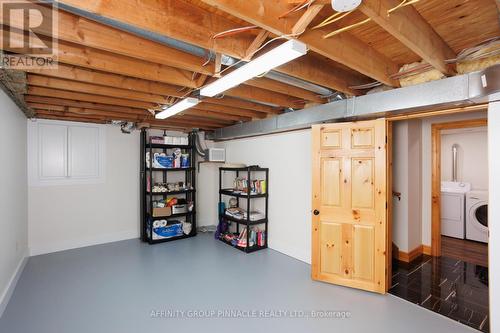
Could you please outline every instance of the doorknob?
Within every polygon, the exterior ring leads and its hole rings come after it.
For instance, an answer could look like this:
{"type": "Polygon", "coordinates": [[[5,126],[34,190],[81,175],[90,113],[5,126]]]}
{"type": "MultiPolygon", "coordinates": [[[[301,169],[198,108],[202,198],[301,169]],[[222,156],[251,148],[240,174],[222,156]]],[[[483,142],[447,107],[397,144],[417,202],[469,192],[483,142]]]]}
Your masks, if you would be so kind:
{"type": "Polygon", "coordinates": [[[321,213],[317,210],[315,210],[314,209],[313,214],[317,216],[318,215],[321,213]]]}

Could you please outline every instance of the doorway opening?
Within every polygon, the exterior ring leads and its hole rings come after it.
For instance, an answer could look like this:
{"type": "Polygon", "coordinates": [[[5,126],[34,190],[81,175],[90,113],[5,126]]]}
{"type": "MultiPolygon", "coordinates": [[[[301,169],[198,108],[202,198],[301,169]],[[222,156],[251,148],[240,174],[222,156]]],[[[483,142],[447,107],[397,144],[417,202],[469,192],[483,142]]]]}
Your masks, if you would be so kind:
{"type": "MultiPolygon", "coordinates": [[[[434,113],[389,119],[393,132],[389,135],[392,151],[389,175],[393,194],[392,200],[388,200],[391,208],[392,225],[389,232],[392,245],[392,277],[390,293],[481,331],[489,332],[488,277],[487,242],[488,238],[487,221],[487,120],[485,111],[463,113],[461,108],[459,112],[448,112],[437,117],[434,113]]],[[[477,105],[472,111],[478,111],[477,105]]]]}

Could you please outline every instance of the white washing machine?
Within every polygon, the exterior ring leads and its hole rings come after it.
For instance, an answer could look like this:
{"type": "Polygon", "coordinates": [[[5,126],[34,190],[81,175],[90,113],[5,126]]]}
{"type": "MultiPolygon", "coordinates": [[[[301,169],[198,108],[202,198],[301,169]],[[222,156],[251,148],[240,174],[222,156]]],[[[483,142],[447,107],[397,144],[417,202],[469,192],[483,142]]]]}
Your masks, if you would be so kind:
{"type": "Polygon", "coordinates": [[[484,191],[474,190],[476,191],[471,191],[466,194],[466,239],[488,243],[488,191],[484,191]]]}

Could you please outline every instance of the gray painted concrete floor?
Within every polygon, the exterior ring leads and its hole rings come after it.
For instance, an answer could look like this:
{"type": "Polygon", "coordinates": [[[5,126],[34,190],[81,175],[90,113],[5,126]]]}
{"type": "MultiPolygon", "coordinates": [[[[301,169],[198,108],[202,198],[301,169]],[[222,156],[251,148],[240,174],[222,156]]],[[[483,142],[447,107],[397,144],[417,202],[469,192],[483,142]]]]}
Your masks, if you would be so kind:
{"type": "Polygon", "coordinates": [[[136,240],[131,240],[72,250],[30,258],[4,314],[0,320],[0,333],[22,333],[179,332],[385,332],[470,332],[474,330],[393,296],[385,296],[312,281],[310,277],[310,266],[273,250],[266,250],[247,255],[213,239],[213,234],[202,234],[194,238],[151,246],[136,240]],[[278,317],[278,312],[260,313],[260,311],[295,311],[294,316],[314,310],[350,311],[351,317],[344,319],[295,318],[291,316],[278,317]],[[185,310],[184,318],[151,317],[152,311],[185,310]],[[218,310],[256,311],[233,313],[241,318],[218,318],[218,310]],[[216,313],[210,318],[186,318],[193,316],[195,311],[204,311],[205,317],[212,309],[216,313]]]}

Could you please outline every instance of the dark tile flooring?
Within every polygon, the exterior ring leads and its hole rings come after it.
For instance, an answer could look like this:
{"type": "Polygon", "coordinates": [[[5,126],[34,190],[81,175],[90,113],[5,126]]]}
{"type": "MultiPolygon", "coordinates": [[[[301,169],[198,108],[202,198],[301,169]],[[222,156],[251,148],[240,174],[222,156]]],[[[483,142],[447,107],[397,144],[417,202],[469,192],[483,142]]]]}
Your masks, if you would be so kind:
{"type": "Polygon", "coordinates": [[[389,293],[414,303],[483,332],[489,332],[488,279],[488,268],[456,259],[445,257],[436,258],[424,255],[408,264],[396,261],[393,262],[393,284],[389,293]]]}

